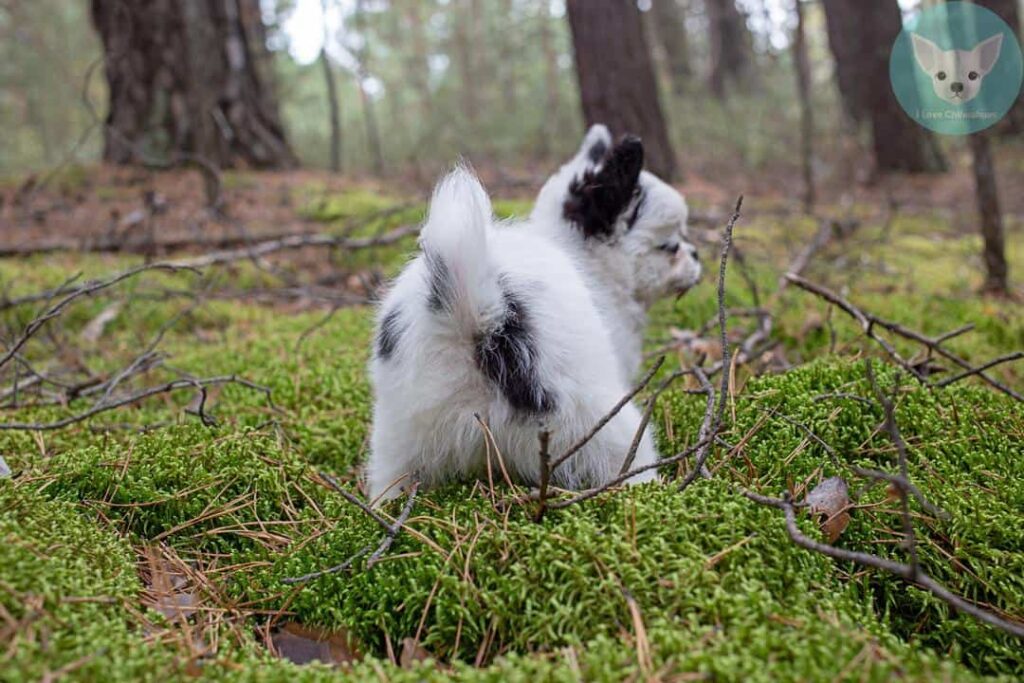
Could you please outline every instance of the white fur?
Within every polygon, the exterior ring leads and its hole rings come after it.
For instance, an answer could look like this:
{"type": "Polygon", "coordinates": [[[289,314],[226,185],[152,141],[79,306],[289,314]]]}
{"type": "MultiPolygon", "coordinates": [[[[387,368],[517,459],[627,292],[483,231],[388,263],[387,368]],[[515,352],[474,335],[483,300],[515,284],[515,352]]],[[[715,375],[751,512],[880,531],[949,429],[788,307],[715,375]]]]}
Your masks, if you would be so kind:
{"type": "MultiPolygon", "coordinates": [[[[580,438],[628,392],[641,361],[641,343],[647,308],[660,296],[684,291],[698,281],[701,270],[694,250],[685,240],[686,204],[675,190],[647,172],[639,180],[646,198],[634,226],[629,231],[621,217],[612,240],[587,240],[561,216],[562,207],[571,181],[596,164],[587,155],[596,142],[611,146],[611,137],[603,125],[590,129],[579,152],[544,185],[530,219],[521,222],[495,223],[485,191],[469,171],[458,168],[437,186],[420,240],[422,249],[447,264],[454,293],[451,309],[440,311],[429,309],[430,271],[422,253],[406,266],[380,305],[378,325],[389,311],[400,311],[399,341],[386,359],[375,353],[370,369],[376,399],[367,476],[370,498],[380,501],[395,497],[412,476],[428,487],[450,480],[483,476],[487,470],[488,443],[478,417],[493,433],[492,473],[500,480],[499,453],[505,469],[519,482],[535,483],[539,476],[539,431],[551,432],[550,452],[556,457],[580,438]],[[554,398],[554,410],[529,414],[515,410],[477,366],[476,342],[506,314],[502,287],[512,287],[521,300],[534,335],[537,377],[554,398]],[[664,250],[665,242],[682,244],[675,256],[664,250]]],[[[603,483],[617,475],[642,418],[636,406],[630,403],[574,457],[555,472],[554,483],[569,488],[603,483]]],[[[633,466],[652,464],[658,457],[649,428],[644,435],[633,466]]],[[[655,479],[654,470],[633,477],[632,483],[655,479]]]]}
{"type": "Polygon", "coordinates": [[[952,104],[961,105],[973,99],[980,91],[984,77],[992,70],[1000,55],[1003,35],[999,33],[979,42],[970,50],[942,50],[933,42],[917,34],[912,33],[911,37],[914,55],[919,66],[932,80],[933,89],[938,97],[952,104]]]}

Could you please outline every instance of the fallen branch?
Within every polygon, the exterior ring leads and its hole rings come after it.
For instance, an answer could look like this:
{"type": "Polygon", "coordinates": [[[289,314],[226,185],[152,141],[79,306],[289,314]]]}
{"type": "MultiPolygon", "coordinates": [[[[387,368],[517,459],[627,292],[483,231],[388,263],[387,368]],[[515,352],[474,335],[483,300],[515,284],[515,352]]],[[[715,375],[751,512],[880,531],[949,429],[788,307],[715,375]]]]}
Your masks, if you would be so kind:
{"type": "Polygon", "coordinates": [[[890,560],[871,554],[840,548],[813,540],[802,533],[796,523],[795,505],[787,498],[771,498],[749,491],[743,491],[744,496],[756,503],[784,510],[787,532],[795,544],[808,550],[820,553],[838,560],[847,561],[889,572],[927,591],[955,609],[974,617],[1019,638],[1024,638],[1024,625],[1012,622],[1000,617],[988,610],[982,608],[953,593],[918,567],[890,560]]]}
{"type": "MultiPolygon", "coordinates": [[[[705,463],[713,447],[724,417],[725,399],[729,392],[730,351],[727,336],[727,317],[725,305],[725,281],[729,254],[731,248],[734,227],[740,216],[743,199],[741,195],[737,201],[734,212],[725,227],[721,252],[717,288],[718,317],[722,355],[722,374],[717,409],[704,439],[705,445],[699,450],[695,464],[679,486],[680,492],[684,491],[695,479],[698,475],[708,476],[705,470],[705,463]]],[[[705,424],[713,403],[713,391],[707,378],[698,373],[698,379],[702,381],[709,396],[705,414],[705,424]]]]}
{"type": "Polygon", "coordinates": [[[970,327],[962,327],[934,338],[874,315],[854,305],[838,294],[824,287],[811,282],[795,274],[786,274],[786,279],[804,290],[832,303],[857,321],[865,335],[877,343],[892,360],[922,384],[932,387],[944,387],[971,376],[977,376],[994,388],[1024,403],[1024,396],[990,376],[985,371],[996,365],[1024,358],[1024,353],[1014,353],[999,358],[983,366],[977,367],[941,346],[944,342],[970,331],[970,327]],[[902,357],[891,343],[877,332],[876,328],[881,328],[907,340],[920,344],[929,351],[943,357],[966,371],[940,382],[933,382],[928,379],[928,373],[902,357]]]}
{"type": "MultiPolygon", "coordinates": [[[[0,430],[29,431],[50,431],[63,428],[86,420],[96,415],[144,400],[153,396],[170,393],[187,388],[202,390],[207,387],[228,384],[237,384],[265,394],[269,403],[273,407],[269,388],[235,375],[227,375],[197,379],[180,379],[171,381],[159,386],[149,388],[93,406],[85,411],[51,422],[18,422],[0,423],[0,430]]],[[[201,401],[198,414],[203,417],[202,410],[205,402],[201,401]]]]}
{"type": "MultiPolygon", "coordinates": [[[[330,476],[321,474],[325,481],[335,490],[342,494],[348,501],[352,502],[378,524],[384,527],[386,533],[366,562],[366,569],[369,570],[378,563],[389,549],[408,520],[412,510],[420,484],[418,480],[413,481],[408,492],[407,499],[398,517],[391,523],[387,523],[384,519],[356,497],[346,491],[330,476]]],[[[321,570],[314,571],[301,576],[283,578],[281,583],[290,584],[305,583],[314,579],[344,571],[353,566],[356,561],[374,549],[374,544],[370,542],[340,564],[321,570]]]]}

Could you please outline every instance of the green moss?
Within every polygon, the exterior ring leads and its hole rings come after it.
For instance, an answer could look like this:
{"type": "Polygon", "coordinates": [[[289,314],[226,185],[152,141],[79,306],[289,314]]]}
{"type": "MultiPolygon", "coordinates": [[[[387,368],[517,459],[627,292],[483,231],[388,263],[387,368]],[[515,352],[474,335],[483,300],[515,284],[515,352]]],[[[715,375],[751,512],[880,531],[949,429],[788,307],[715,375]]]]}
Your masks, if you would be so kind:
{"type": "MultiPolygon", "coordinates": [[[[906,384],[898,396],[897,420],[910,447],[910,475],[927,497],[949,513],[948,519],[935,518],[918,508],[922,567],[956,593],[994,607],[1012,618],[1024,619],[1024,528],[1019,519],[1024,506],[1024,412],[1013,401],[989,391],[963,385],[933,391],[906,384]]],[[[836,474],[857,482],[850,465],[896,471],[894,450],[885,433],[880,433],[881,408],[855,400],[826,397],[834,392],[872,397],[861,363],[816,362],[785,374],[752,380],[733,404],[736,418],[728,438],[745,443],[729,464],[736,479],[774,495],[790,487],[836,474]],[[773,410],[806,427],[834,449],[840,462],[833,465],[823,447],[808,438],[804,429],[769,413],[773,410]]],[[[957,616],[936,599],[880,572],[869,572],[850,585],[873,603],[884,621],[902,638],[948,653],[980,672],[1024,673],[1024,659],[1017,641],[968,617],[957,616]]],[[[895,543],[899,526],[896,506],[887,503],[884,487],[874,487],[859,500],[864,507],[841,538],[841,546],[901,559],[895,543]]],[[[670,399],[677,435],[681,424],[698,425],[702,404],[678,394],[670,399]]],[[[892,370],[878,368],[885,388],[897,380],[892,370]]],[[[694,431],[681,431],[687,436],[665,446],[669,449],[681,448],[694,431]]]]}
{"type": "Polygon", "coordinates": [[[127,628],[122,603],[135,601],[140,585],[133,566],[131,548],[119,537],[76,513],[72,504],[49,501],[27,487],[19,487],[8,481],[0,484],[0,605],[17,626],[9,634],[10,640],[5,643],[6,655],[0,658],[0,679],[7,681],[32,681],[67,666],[82,680],[141,679],[167,664],[166,656],[148,650],[127,628]]]}
{"type": "MultiPolygon", "coordinates": [[[[455,487],[425,499],[389,559],[371,570],[320,578],[288,603],[302,621],[350,629],[382,651],[385,637],[396,643],[419,632],[426,648],[435,655],[473,660],[481,652],[554,652],[567,645],[587,654],[583,665],[599,678],[618,678],[636,672],[637,658],[631,640],[634,627],[627,596],[635,600],[652,646],[655,665],[676,673],[697,672],[730,680],[815,680],[834,676],[869,643],[898,657],[900,669],[918,678],[943,667],[933,655],[914,653],[884,628],[858,596],[839,581],[830,560],[801,551],[787,541],[781,519],[773,511],[753,506],[723,482],[708,482],[681,496],[670,487],[646,486],[552,515],[541,526],[531,521],[528,509],[515,508],[506,516],[494,511],[486,495],[467,498],[466,487],[455,487]]],[[[295,552],[269,558],[275,565],[235,584],[245,599],[281,590],[280,579],[340,562],[380,535],[379,529],[345,502],[329,504],[327,515],[337,521],[334,530],[295,552]]],[[[883,680],[896,669],[884,658],[872,658],[864,671],[871,680],[883,680]]],[[[558,666],[546,665],[552,676],[558,666]]]]}

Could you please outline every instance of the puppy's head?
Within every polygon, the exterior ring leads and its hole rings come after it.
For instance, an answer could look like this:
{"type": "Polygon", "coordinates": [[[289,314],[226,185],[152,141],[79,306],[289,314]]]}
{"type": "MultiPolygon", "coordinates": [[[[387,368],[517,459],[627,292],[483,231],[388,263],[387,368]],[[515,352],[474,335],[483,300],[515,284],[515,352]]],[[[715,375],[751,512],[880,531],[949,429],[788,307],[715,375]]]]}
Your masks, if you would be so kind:
{"type": "Polygon", "coordinates": [[[981,41],[970,50],[943,50],[935,43],[917,34],[911,33],[913,51],[917,63],[930,78],[936,95],[948,103],[960,105],[972,100],[980,91],[984,77],[992,70],[1000,55],[1003,35],[1000,33],[981,41]]]}
{"type": "Polygon", "coordinates": [[[535,219],[559,225],[574,236],[612,282],[627,283],[633,298],[649,305],[662,296],[683,293],[698,282],[702,271],[696,250],[687,240],[687,206],[682,196],[673,188],[649,172],[643,171],[644,152],[641,140],[627,135],[614,145],[607,127],[595,124],[588,132],[578,153],[546,182],[538,197],[533,214],[535,219]]]}

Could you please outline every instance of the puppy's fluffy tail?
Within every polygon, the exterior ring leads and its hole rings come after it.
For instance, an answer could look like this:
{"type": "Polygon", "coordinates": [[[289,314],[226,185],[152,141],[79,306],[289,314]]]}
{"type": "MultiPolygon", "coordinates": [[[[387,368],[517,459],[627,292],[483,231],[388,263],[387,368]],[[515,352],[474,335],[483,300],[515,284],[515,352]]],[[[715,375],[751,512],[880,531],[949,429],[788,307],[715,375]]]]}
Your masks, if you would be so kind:
{"type": "Polygon", "coordinates": [[[420,236],[420,245],[425,257],[428,273],[428,306],[433,312],[445,315],[461,330],[469,334],[477,333],[491,318],[501,317],[504,306],[497,270],[492,265],[488,245],[488,235],[492,219],[491,203],[483,187],[473,173],[463,166],[458,166],[436,186],[432,199],[428,217],[420,236]]]}

